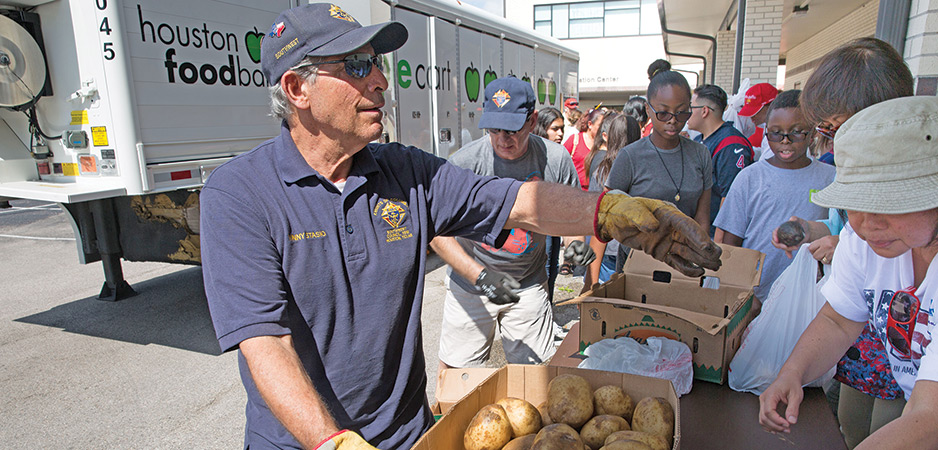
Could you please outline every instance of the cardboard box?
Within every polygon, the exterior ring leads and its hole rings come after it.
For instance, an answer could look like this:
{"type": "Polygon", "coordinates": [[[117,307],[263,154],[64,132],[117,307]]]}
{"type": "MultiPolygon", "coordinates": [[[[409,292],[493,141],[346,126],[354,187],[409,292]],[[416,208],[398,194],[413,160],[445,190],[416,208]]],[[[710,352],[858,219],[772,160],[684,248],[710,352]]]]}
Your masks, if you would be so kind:
{"type": "MultiPolygon", "coordinates": [[[[618,385],[637,402],[644,397],[663,397],[670,403],[675,413],[675,430],[673,450],[680,449],[680,407],[677,395],[669,381],[635,375],[584,369],[529,365],[514,365],[510,364],[494,372],[485,380],[466,394],[413,446],[411,450],[464,450],[463,438],[465,430],[474,416],[482,407],[506,397],[518,397],[537,405],[547,400],[547,390],[549,381],[559,374],[575,374],[586,378],[594,390],[605,385],[618,385]]],[[[444,386],[440,389],[444,396],[448,392],[454,394],[466,387],[465,381],[473,376],[463,379],[458,368],[445,371],[452,375],[445,378],[441,377],[442,382],[458,380],[455,387],[444,386]]]]}
{"type": "Polygon", "coordinates": [[[689,278],[642,252],[632,251],[624,266],[623,273],[614,275],[612,279],[581,296],[562,304],[578,304],[581,317],[579,351],[602,339],[629,336],[641,341],[652,336],[660,336],[682,341],[692,350],[695,378],[720,384],[725,382],[730,361],[739,347],[743,331],[758,313],[761,304],[753,295],[753,287],[759,283],[764,255],[754,250],[723,245],[722,266],[717,272],[707,270],[703,278],[689,278]]]}

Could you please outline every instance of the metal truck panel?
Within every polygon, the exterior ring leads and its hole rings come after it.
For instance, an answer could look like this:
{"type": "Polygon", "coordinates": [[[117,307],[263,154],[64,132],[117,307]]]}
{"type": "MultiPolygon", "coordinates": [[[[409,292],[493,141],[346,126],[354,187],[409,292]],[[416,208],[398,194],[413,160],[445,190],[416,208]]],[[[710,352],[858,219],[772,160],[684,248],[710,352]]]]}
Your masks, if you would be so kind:
{"type": "Polygon", "coordinates": [[[435,138],[436,146],[434,153],[442,157],[446,158],[461,147],[460,140],[461,133],[459,121],[458,88],[458,64],[457,27],[451,23],[435,18],[431,18],[432,32],[434,37],[431,41],[433,59],[432,63],[431,82],[427,87],[435,107],[433,111],[435,116],[433,133],[435,138]]]}

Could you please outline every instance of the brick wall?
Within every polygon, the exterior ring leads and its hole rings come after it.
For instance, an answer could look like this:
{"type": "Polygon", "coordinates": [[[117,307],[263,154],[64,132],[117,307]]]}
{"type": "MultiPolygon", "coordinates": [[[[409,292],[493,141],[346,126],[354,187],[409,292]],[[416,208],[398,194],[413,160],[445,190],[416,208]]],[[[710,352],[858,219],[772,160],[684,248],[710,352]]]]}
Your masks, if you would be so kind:
{"type": "Polygon", "coordinates": [[[904,53],[904,57],[916,81],[916,94],[923,95],[935,95],[938,90],[938,0],[912,0],[904,53]]]}
{"type": "Polygon", "coordinates": [[[838,21],[801,43],[789,49],[786,55],[786,71],[784,85],[786,89],[800,89],[811,74],[822,57],[829,52],[842,44],[857,38],[875,35],[879,4],[879,0],[872,0],[851,12],[838,21]]]}
{"type": "Polygon", "coordinates": [[[721,87],[731,95],[733,82],[735,51],[736,30],[722,30],[717,33],[717,48],[714,83],[721,87]]]}
{"type": "Polygon", "coordinates": [[[782,20],[783,0],[749,0],[746,5],[745,22],[741,68],[741,79],[750,78],[752,84],[767,82],[774,85],[777,81],[779,52],[782,20]]]}

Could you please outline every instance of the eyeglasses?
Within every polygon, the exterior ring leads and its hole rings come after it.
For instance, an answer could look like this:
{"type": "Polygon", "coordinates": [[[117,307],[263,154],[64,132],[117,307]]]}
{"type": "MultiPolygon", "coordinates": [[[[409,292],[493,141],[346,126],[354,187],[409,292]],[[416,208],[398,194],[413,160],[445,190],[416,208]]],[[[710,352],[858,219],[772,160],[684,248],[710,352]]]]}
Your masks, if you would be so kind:
{"type": "Polygon", "coordinates": [[[383,63],[381,57],[377,55],[375,56],[367,53],[351,54],[342,60],[335,60],[301,64],[292,68],[294,70],[305,67],[337,63],[344,63],[344,67],[347,74],[353,78],[362,79],[368,76],[371,72],[373,66],[378,68],[379,71],[383,71],[383,63]]]}
{"type": "Polygon", "coordinates": [[[695,106],[693,105],[689,108],[691,108],[691,110],[703,108],[707,108],[713,110],[713,108],[707,105],[699,105],[695,106]]]}
{"type": "Polygon", "coordinates": [[[654,109],[650,102],[645,103],[649,106],[654,113],[657,119],[662,122],[668,122],[673,117],[679,122],[685,122],[692,116],[692,111],[683,111],[675,113],[665,111],[659,112],[654,109]]]}
{"type": "Polygon", "coordinates": [[[500,134],[504,133],[506,137],[512,138],[513,137],[521,131],[521,130],[512,131],[500,129],[486,129],[486,132],[491,135],[496,136],[500,134]]]}
{"type": "Polygon", "coordinates": [[[496,136],[504,133],[506,137],[511,138],[522,131],[524,129],[524,125],[526,125],[531,118],[533,114],[529,113],[526,118],[524,123],[521,129],[513,131],[501,129],[489,128],[485,130],[489,135],[496,136]]]}
{"type": "Polygon", "coordinates": [[[782,142],[786,137],[792,143],[796,143],[805,141],[810,133],[806,131],[796,131],[788,133],[782,133],[772,131],[774,132],[766,132],[766,139],[771,142],[782,142]]]}
{"type": "Polygon", "coordinates": [[[895,292],[890,301],[886,332],[888,341],[892,345],[893,349],[903,357],[910,357],[911,351],[912,334],[915,326],[915,322],[920,306],[920,300],[913,294],[915,287],[913,286],[908,288],[895,292]]]}
{"type": "Polygon", "coordinates": [[[823,136],[830,139],[834,140],[837,130],[840,128],[840,124],[836,127],[830,126],[816,125],[816,131],[823,136]]]}

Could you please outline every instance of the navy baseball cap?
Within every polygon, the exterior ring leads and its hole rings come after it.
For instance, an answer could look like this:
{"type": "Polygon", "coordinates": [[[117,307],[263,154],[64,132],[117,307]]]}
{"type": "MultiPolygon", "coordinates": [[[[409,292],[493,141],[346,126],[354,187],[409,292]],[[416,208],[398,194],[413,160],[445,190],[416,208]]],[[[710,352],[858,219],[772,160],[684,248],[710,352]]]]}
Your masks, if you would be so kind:
{"type": "Polygon", "coordinates": [[[530,84],[513,76],[509,76],[494,80],[486,86],[484,93],[483,113],[478,125],[480,129],[501,129],[509,131],[517,131],[522,128],[529,114],[535,109],[536,101],[534,90],[530,84]]]}
{"type": "Polygon", "coordinates": [[[284,11],[278,16],[270,30],[264,37],[261,44],[261,68],[271,86],[279,83],[281,76],[307,56],[326,56],[341,55],[355,50],[370,42],[377,54],[388,53],[401,47],[407,41],[408,33],[404,25],[398,22],[387,22],[364,27],[355,19],[336,5],[327,3],[315,3],[297,7],[284,11]]]}

